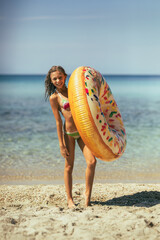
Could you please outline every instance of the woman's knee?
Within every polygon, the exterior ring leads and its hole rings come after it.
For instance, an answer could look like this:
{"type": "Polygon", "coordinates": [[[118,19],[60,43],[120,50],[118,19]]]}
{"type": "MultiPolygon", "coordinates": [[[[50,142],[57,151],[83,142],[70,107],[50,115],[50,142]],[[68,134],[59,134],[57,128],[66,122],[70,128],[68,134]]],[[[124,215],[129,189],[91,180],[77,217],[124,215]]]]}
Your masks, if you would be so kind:
{"type": "Polygon", "coordinates": [[[72,174],[73,170],[73,165],[67,164],[65,166],[65,172],[69,173],[67,174],[72,174]]]}
{"type": "Polygon", "coordinates": [[[96,158],[93,156],[87,159],[87,167],[91,168],[95,168],[96,164],[96,158]]]}

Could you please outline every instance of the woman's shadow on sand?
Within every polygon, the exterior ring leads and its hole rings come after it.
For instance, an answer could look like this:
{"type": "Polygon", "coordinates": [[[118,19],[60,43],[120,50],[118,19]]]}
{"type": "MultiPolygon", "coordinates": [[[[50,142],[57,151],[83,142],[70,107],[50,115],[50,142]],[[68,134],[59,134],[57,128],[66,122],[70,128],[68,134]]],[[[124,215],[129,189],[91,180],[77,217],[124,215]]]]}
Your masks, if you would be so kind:
{"type": "Polygon", "coordinates": [[[91,203],[94,205],[100,205],[105,206],[103,205],[109,206],[113,205],[120,206],[128,206],[145,207],[151,207],[155,205],[160,204],[160,192],[156,191],[141,191],[143,192],[139,192],[132,195],[125,195],[120,197],[114,198],[110,200],[106,201],[92,201],[91,203]]]}

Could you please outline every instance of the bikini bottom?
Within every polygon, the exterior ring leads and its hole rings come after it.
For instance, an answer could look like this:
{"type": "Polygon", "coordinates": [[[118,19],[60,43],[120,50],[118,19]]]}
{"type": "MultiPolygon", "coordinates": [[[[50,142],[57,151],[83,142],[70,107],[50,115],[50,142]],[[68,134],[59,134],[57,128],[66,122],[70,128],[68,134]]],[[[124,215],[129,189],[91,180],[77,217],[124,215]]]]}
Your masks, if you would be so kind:
{"type": "Polygon", "coordinates": [[[73,137],[75,139],[79,139],[80,137],[80,135],[78,131],[71,132],[67,132],[65,129],[65,123],[64,121],[63,129],[64,133],[68,135],[73,137]]]}
{"type": "Polygon", "coordinates": [[[80,135],[78,131],[72,132],[73,133],[67,132],[65,130],[65,134],[66,134],[73,137],[75,139],[79,139],[80,137],[80,135]]]}

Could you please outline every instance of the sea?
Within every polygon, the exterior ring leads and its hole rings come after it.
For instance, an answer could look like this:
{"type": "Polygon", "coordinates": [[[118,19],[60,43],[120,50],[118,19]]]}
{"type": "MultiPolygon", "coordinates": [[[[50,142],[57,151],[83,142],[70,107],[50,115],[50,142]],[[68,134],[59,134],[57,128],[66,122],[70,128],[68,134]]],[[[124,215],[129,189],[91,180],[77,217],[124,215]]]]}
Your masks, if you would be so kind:
{"type": "MultiPolygon", "coordinates": [[[[63,184],[64,160],[60,153],[55,120],[49,102],[44,98],[45,88],[44,83],[45,75],[0,75],[0,184],[63,184]]],[[[112,75],[103,75],[110,87],[117,103],[123,119],[127,134],[127,146],[125,152],[119,159],[112,162],[107,162],[97,159],[97,163],[95,177],[95,182],[118,183],[132,183],[136,182],[145,183],[160,183],[160,76],[156,76],[112,75]]],[[[75,155],[75,162],[73,174],[73,183],[79,183],[85,182],[85,175],[86,163],[82,153],[77,144],[75,155]]],[[[67,85],[68,83],[69,77],[67,77],[67,85]]]]}

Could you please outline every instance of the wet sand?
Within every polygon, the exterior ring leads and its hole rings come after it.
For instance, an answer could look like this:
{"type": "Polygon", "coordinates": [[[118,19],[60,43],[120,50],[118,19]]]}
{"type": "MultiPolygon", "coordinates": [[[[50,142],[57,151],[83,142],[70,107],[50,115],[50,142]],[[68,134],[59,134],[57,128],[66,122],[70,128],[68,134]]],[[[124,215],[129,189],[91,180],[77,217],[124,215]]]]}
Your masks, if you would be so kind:
{"type": "Polygon", "coordinates": [[[13,239],[18,240],[28,239],[45,240],[79,239],[90,240],[111,239],[142,240],[146,239],[155,240],[160,239],[160,184],[124,184],[119,183],[115,184],[96,183],[93,188],[92,197],[92,206],[85,208],[84,203],[84,198],[85,184],[74,184],[73,189],[73,195],[76,206],[74,209],[68,209],[66,201],[66,197],[64,185],[0,185],[0,239],[11,240],[13,239]]]}

